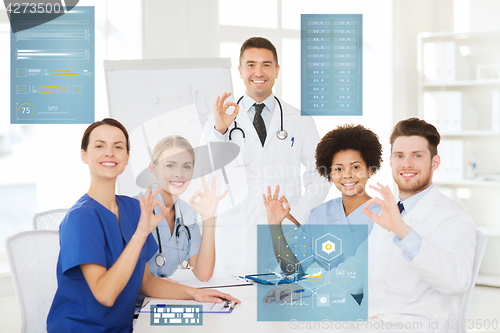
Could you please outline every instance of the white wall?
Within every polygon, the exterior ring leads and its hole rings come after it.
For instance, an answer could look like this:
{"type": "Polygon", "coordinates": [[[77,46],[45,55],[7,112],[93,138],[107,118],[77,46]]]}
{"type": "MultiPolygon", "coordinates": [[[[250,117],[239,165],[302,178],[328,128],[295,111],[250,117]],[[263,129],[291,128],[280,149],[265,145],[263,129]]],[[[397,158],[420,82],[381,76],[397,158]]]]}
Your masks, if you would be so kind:
{"type": "Polygon", "coordinates": [[[500,0],[469,0],[470,14],[470,27],[471,31],[500,30],[500,0]]]}
{"type": "Polygon", "coordinates": [[[418,115],[417,72],[417,34],[421,32],[446,31],[453,31],[453,0],[393,0],[393,46],[393,118],[394,124],[401,120],[418,115]]]}
{"type": "Polygon", "coordinates": [[[172,58],[204,58],[219,57],[219,47],[218,0],[191,0],[187,1],[171,0],[143,0],[143,59],[172,58]]]}

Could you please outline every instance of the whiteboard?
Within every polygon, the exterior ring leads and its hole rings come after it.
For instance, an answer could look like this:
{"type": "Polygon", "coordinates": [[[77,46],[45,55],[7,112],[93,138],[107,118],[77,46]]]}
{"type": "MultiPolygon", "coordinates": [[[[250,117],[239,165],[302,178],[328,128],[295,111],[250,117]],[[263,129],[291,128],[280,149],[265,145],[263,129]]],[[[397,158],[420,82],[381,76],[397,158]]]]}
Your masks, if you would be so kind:
{"type": "Polygon", "coordinates": [[[125,126],[130,134],[135,133],[131,139],[131,151],[129,163],[124,172],[118,179],[118,193],[132,195],[144,190],[136,184],[136,179],[145,160],[145,154],[149,154],[148,147],[152,150],[157,141],[164,136],[176,134],[186,137],[195,148],[199,144],[201,133],[207,119],[213,112],[213,107],[216,97],[225,92],[233,92],[230,69],[232,61],[228,58],[210,58],[208,59],[168,59],[144,60],[104,61],[104,65],[110,117],[117,119],[125,126]],[[167,128],[172,128],[172,123],[167,126],[156,120],[167,120],[176,118],[165,114],[173,111],[177,115],[182,110],[195,110],[195,119],[176,124],[174,133],[167,128]],[[166,129],[163,136],[154,133],[154,138],[148,138],[146,132],[142,130],[144,126],[152,128],[152,122],[166,129]],[[137,133],[143,133],[144,138],[138,140],[137,133]]]}

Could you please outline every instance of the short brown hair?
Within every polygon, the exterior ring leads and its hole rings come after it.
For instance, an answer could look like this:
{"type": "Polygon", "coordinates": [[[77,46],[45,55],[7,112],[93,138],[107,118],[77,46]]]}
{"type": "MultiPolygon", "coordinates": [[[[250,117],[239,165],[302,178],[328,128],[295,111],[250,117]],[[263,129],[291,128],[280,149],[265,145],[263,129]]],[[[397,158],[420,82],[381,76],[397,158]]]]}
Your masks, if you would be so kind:
{"type": "Polygon", "coordinates": [[[116,127],[120,129],[123,133],[126,139],[126,148],[128,153],[130,150],[129,136],[127,131],[123,125],[118,121],[114,119],[110,118],[105,118],[105,119],[95,122],[88,127],[85,131],[82,138],[81,147],[82,150],[87,151],[90,135],[93,130],[97,127],[103,125],[107,125],[116,127]]]}
{"type": "Polygon", "coordinates": [[[400,121],[396,124],[390,137],[391,151],[393,144],[398,137],[405,136],[417,136],[424,137],[427,141],[429,150],[431,154],[431,158],[437,155],[437,147],[440,142],[440,135],[435,127],[423,120],[415,117],[400,121]]]}
{"type": "Polygon", "coordinates": [[[245,50],[252,48],[257,48],[270,50],[273,54],[276,64],[277,66],[278,64],[278,58],[276,49],[274,45],[268,39],[261,37],[252,37],[248,39],[242,44],[240,51],[240,58],[239,56],[240,65],[241,67],[241,61],[243,57],[245,50]]]}
{"type": "Polygon", "coordinates": [[[335,154],[341,151],[350,150],[358,151],[369,169],[374,173],[381,167],[382,157],[382,147],[376,134],[372,131],[360,125],[348,124],[344,124],[337,127],[326,134],[321,140],[317,146],[315,155],[316,159],[316,168],[321,176],[325,177],[328,181],[331,181],[331,173],[333,158],[335,154]]]}

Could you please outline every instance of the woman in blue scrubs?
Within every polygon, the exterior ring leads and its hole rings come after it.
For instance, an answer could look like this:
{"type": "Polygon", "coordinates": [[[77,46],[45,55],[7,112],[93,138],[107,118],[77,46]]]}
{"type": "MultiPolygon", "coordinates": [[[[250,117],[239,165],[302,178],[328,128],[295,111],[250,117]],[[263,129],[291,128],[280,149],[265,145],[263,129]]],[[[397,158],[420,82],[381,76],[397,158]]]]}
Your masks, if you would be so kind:
{"type": "MultiPolygon", "coordinates": [[[[364,204],[371,198],[365,191],[366,181],[381,167],[382,157],[382,147],[376,134],[370,130],[360,125],[341,125],[328,133],[322,138],[316,149],[316,167],[320,175],[334,184],[337,189],[341,192],[342,196],[324,203],[312,210],[305,226],[301,228],[303,232],[308,233],[318,232],[319,228],[311,228],[310,225],[345,225],[350,226],[351,234],[344,236],[353,240],[353,244],[360,244],[366,239],[366,233],[355,225],[368,225],[368,233],[373,229],[373,221],[363,212],[364,204]]],[[[279,186],[277,186],[275,193],[271,195],[271,188],[268,186],[268,194],[263,197],[273,241],[273,246],[277,259],[279,254],[281,267],[285,275],[293,274],[299,266],[296,253],[292,253],[283,235],[281,224],[291,209],[284,195],[279,199],[279,186]],[[291,260],[283,259],[283,253],[285,258],[291,258],[291,260]]],[[[343,256],[339,256],[336,261],[341,262],[346,258],[355,254],[357,246],[353,246],[350,251],[343,251],[343,256]]],[[[377,215],[380,211],[380,206],[373,205],[370,209],[377,215]]],[[[303,257],[302,252],[299,257],[303,257]]]]}
{"type": "Polygon", "coordinates": [[[216,176],[212,180],[212,187],[209,189],[202,175],[201,180],[204,191],[197,191],[188,203],[178,198],[188,188],[193,174],[195,159],[193,147],[183,136],[166,136],[158,142],[153,150],[150,170],[156,177],[160,192],[156,197],[170,213],[159,223],[157,230],[153,231],[153,235],[160,246],[157,252],[149,262],[149,267],[152,275],[164,278],[174,273],[178,267],[186,268],[190,267],[197,278],[203,281],[208,281],[212,276],[215,263],[215,243],[214,236],[216,203],[226,195],[228,191],[217,197],[215,193],[216,176]],[[197,212],[201,216],[203,223],[203,233],[201,234],[197,222],[197,212]]]}
{"type": "Polygon", "coordinates": [[[90,188],[68,212],[60,227],[60,252],[57,267],[58,287],[47,320],[47,332],[131,332],[135,302],[140,291],[147,295],[160,298],[185,299],[194,299],[198,301],[219,302],[223,299],[240,302],[229,295],[214,291],[196,289],[173,283],[151,276],[147,263],[156,251],[156,243],[150,234],[169,212],[155,197],[159,192],[152,193],[149,189],[143,197],[139,195],[139,201],[125,196],[115,195],[116,177],[122,173],[128,162],[130,145],[126,129],[116,120],[108,118],[90,125],[82,137],[81,156],[84,163],[88,165],[91,178],[90,188]],[[154,215],[152,210],[159,206],[159,215],[154,215]]]}

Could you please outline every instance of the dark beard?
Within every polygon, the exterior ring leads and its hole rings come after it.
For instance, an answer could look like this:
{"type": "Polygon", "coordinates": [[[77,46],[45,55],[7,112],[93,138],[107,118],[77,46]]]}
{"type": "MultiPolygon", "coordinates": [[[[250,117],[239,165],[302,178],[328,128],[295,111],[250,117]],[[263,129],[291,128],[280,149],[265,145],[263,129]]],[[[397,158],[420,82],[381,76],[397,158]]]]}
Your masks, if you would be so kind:
{"type": "Polygon", "coordinates": [[[398,189],[401,197],[401,194],[406,194],[404,195],[407,199],[408,198],[424,190],[430,186],[432,182],[432,171],[430,171],[428,175],[428,177],[420,179],[421,180],[411,186],[403,185],[400,183],[400,179],[398,178],[394,179],[397,185],[398,185],[398,189]],[[406,186],[405,189],[403,186],[406,186]]]}

